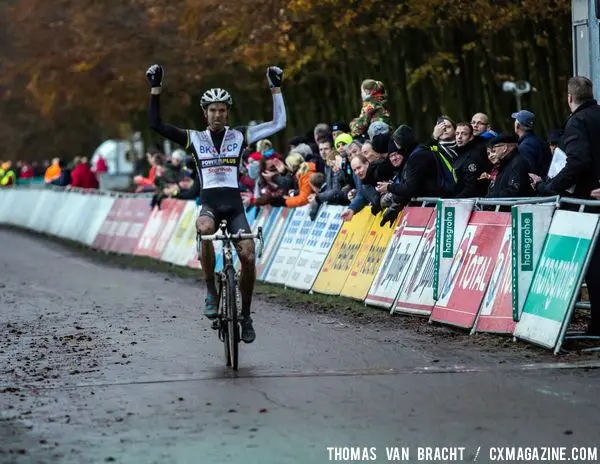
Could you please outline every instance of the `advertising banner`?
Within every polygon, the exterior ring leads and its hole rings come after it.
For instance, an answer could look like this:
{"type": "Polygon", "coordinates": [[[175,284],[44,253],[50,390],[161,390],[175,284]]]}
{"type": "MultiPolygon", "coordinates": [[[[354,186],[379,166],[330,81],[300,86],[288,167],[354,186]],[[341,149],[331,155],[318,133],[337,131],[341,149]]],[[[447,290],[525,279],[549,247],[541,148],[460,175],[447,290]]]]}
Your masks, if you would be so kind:
{"type": "Polygon", "coordinates": [[[119,199],[121,206],[118,212],[116,229],[107,248],[111,251],[126,254],[133,254],[143,231],[145,225],[151,214],[151,210],[149,206],[149,199],[144,199],[127,198],[123,199],[119,199]]]}
{"type": "Polygon", "coordinates": [[[160,209],[157,207],[154,208],[144,228],[134,252],[135,255],[149,256],[156,258],[160,257],[168,240],[173,232],[177,224],[185,206],[185,202],[173,199],[166,199],[162,201],[160,209]]]}
{"type": "Polygon", "coordinates": [[[583,278],[583,271],[588,262],[590,254],[597,240],[599,215],[594,214],[557,210],[554,215],[544,244],[539,262],[535,270],[532,283],[526,298],[521,316],[514,333],[516,337],[547,348],[554,349],[556,354],[560,349],[583,278]]]}
{"type": "Polygon", "coordinates": [[[440,292],[440,297],[433,309],[430,320],[466,328],[472,328],[493,272],[495,263],[498,257],[506,229],[510,226],[511,220],[510,213],[476,211],[472,215],[444,285],[440,292]]]}
{"type": "Polygon", "coordinates": [[[314,223],[310,218],[310,205],[305,206],[294,209],[270,269],[266,279],[267,282],[274,283],[285,284],[289,277],[308,237],[311,229],[314,223]]]}
{"type": "Polygon", "coordinates": [[[94,248],[109,251],[109,246],[113,240],[119,223],[120,210],[126,205],[123,199],[116,198],[114,201],[111,208],[106,217],[104,222],[97,235],[92,246],[94,248]]]}
{"type": "Polygon", "coordinates": [[[384,212],[380,212],[374,219],[370,229],[361,244],[347,279],[341,291],[341,296],[349,297],[362,301],[364,300],[374,279],[376,274],[382,263],[385,252],[394,232],[395,227],[402,218],[402,212],[391,227],[387,224],[381,228],[380,223],[384,212]]]}
{"type": "Polygon", "coordinates": [[[392,308],[391,313],[403,313],[423,315],[429,315],[434,305],[433,292],[433,284],[435,269],[435,256],[436,214],[432,214],[414,255],[399,293],[397,299],[392,308]]]}
{"type": "Polygon", "coordinates": [[[313,226],[311,227],[301,252],[296,262],[292,267],[290,278],[284,283],[289,287],[307,291],[311,289],[322,267],[343,223],[341,218],[341,214],[344,210],[344,206],[330,206],[328,205],[320,208],[318,215],[313,226]]]}
{"type": "MultiPolygon", "coordinates": [[[[278,248],[287,226],[289,220],[292,216],[293,210],[288,208],[275,208],[276,220],[272,223],[267,225],[268,236],[266,240],[262,258],[257,265],[257,279],[263,281],[264,281],[270,269],[273,259],[277,252],[278,248]],[[277,210],[279,211],[277,215],[277,210]]],[[[270,219],[272,215],[268,218],[270,219]]]]}
{"type": "Polygon", "coordinates": [[[403,215],[389,243],[378,272],[365,299],[365,303],[390,309],[398,294],[409,270],[413,259],[416,255],[423,235],[435,209],[428,207],[406,207],[403,211],[403,215]]]}
{"type": "Polygon", "coordinates": [[[476,322],[472,332],[485,332],[509,334],[513,334],[516,324],[512,318],[512,276],[511,249],[512,227],[508,226],[505,230],[500,249],[485,296],[484,296],[476,322]]]}
{"type": "Polygon", "coordinates": [[[186,266],[188,262],[196,256],[196,247],[195,243],[196,233],[196,222],[198,207],[194,201],[181,201],[185,205],[178,223],[161,257],[161,260],[180,266],[186,266]]]}
{"type": "Polygon", "coordinates": [[[533,279],[533,275],[539,261],[543,245],[550,226],[555,209],[555,205],[542,204],[520,205],[512,206],[512,265],[513,271],[512,306],[513,320],[518,321],[520,317],[529,288],[533,279]]]}
{"type": "Polygon", "coordinates": [[[362,243],[363,239],[373,223],[374,217],[371,213],[369,208],[365,208],[359,213],[354,215],[351,221],[344,222],[316,280],[312,289],[315,292],[334,295],[339,295],[349,274],[355,259],[362,243]]]}
{"type": "Polygon", "coordinates": [[[439,290],[444,284],[453,262],[458,247],[461,242],[475,204],[475,200],[469,200],[441,199],[437,201],[436,210],[437,219],[436,222],[436,237],[435,268],[433,288],[433,297],[436,302],[439,298],[439,290]]]}

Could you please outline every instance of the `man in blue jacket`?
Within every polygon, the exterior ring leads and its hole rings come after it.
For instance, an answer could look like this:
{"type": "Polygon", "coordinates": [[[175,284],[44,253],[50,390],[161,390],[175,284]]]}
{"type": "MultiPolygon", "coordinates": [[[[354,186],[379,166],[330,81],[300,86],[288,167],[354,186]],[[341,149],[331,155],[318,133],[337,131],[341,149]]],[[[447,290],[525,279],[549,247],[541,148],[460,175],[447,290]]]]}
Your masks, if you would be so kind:
{"type": "Polygon", "coordinates": [[[552,159],[552,154],[548,145],[545,140],[534,134],[535,118],[534,113],[526,110],[522,110],[511,115],[515,121],[514,126],[514,130],[519,138],[518,152],[526,158],[530,166],[530,172],[543,178],[547,175],[552,159]]]}

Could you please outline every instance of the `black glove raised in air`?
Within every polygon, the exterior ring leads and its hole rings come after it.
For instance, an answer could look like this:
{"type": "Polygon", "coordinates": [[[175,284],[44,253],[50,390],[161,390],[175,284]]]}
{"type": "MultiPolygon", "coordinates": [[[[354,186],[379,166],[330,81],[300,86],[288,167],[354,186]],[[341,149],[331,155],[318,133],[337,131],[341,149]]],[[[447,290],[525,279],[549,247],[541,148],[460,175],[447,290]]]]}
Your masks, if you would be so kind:
{"type": "Polygon", "coordinates": [[[281,68],[274,66],[270,66],[267,71],[267,78],[270,88],[277,88],[281,87],[282,78],[283,74],[283,70],[281,68]]]}
{"type": "Polygon", "coordinates": [[[146,76],[149,83],[152,88],[162,87],[162,83],[164,75],[164,70],[162,66],[158,64],[153,64],[155,65],[150,66],[146,72],[146,76]]]}

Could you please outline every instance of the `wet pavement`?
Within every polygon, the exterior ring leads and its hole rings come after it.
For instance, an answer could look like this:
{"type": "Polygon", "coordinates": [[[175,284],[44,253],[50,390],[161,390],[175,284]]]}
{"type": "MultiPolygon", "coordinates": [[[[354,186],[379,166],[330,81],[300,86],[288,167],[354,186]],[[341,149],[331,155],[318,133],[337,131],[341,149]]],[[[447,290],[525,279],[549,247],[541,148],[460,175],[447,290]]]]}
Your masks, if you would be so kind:
{"type": "MultiPolygon", "coordinates": [[[[224,366],[223,346],[199,311],[204,289],[198,282],[161,273],[127,269],[94,260],[62,245],[1,229],[2,256],[0,273],[0,463],[79,463],[108,462],[131,463],[330,463],[327,447],[376,447],[377,462],[388,462],[385,446],[409,446],[413,463],[419,446],[464,446],[464,461],[473,461],[479,447],[477,462],[489,462],[489,446],[598,446],[600,425],[598,399],[599,370],[568,365],[556,366],[548,356],[526,357],[514,349],[494,350],[437,341],[402,326],[402,318],[392,318],[385,324],[366,324],[333,315],[286,309],[271,299],[255,299],[257,342],[240,346],[240,371],[235,375],[224,366]]],[[[593,359],[581,359],[593,367],[600,364],[593,359]]]]}

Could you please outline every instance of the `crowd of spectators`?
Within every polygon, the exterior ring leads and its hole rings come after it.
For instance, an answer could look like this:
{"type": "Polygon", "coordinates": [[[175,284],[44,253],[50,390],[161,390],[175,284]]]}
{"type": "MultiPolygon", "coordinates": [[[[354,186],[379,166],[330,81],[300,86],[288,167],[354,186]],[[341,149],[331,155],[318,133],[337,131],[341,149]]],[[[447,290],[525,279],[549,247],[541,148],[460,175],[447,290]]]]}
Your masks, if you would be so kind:
{"type": "Polygon", "coordinates": [[[13,166],[13,161],[0,161],[0,187],[10,187],[16,185],[18,181],[26,182],[38,178],[43,179],[43,183],[56,186],[89,189],[99,189],[98,175],[108,172],[106,163],[102,157],[99,158],[96,164],[93,168],[86,157],[75,157],[70,163],[60,158],[55,158],[51,161],[45,161],[40,164],[35,161],[31,163],[23,161],[19,161],[13,166]]]}
{"type": "MultiPolygon", "coordinates": [[[[566,153],[560,148],[561,130],[555,130],[545,139],[536,134],[536,118],[533,112],[524,109],[511,115],[514,122],[513,130],[508,133],[495,133],[489,116],[481,112],[475,113],[469,121],[455,121],[450,115],[442,115],[432,122],[431,133],[427,140],[419,140],[410,125],[391,126],[386,90],[383,82],[367,79],[360,86],[363,103],[359,116],[349,122],[318,123],[309,134],[294,136],[280,154],[269,140],[262,140],[246,149],[241,167],[240,188],[245,205],[272,205],[293,208],[309,204],[313,219],[323,203],[347,206],[342,216],[347,220],[367,206],[375,216],[383,210],[382,223],[392,224],[402,209],[415,197],[471,198],[476,197],[503,198],[536,196],[536,184],[547,181],[558,174],[566,164],[566,153]]],[[[194,162],[183,150],[176,150],[169,158],[156,150],[148,153],[149,175],[135,177],[136,191],[156,191],[158,203],[163,197],[196,198],[200,192],[194,162]]]]}

